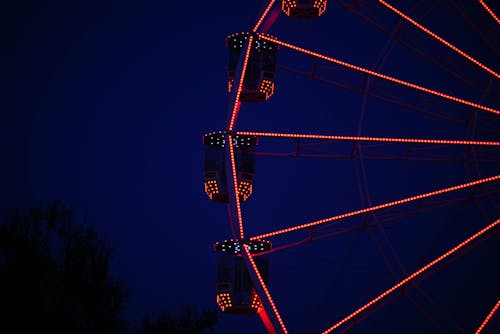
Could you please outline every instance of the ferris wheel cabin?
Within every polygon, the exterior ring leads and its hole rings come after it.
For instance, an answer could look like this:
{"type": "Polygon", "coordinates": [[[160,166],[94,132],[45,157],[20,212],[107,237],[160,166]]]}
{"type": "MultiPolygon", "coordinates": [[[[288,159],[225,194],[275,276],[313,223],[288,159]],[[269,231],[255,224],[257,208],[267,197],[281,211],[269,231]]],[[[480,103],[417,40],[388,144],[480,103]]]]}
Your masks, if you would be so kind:
{"type": "MultiPolygon", "coordinates": [[[[264,102],[274,93],[275,85],[275,75],[276,61],[278,46],[274,43],[255,37],[253,41],[247,65],[241,93],[240,94],[240,101],[247,102],[264,102]]],[[[250,38],[250,33],[237,33],[226,37],[226,46],[229,52],[228,75],[228,89],[230,93],[233,90],[235,73],[242,52],[246,41],[250,38]]]]}
{"type": "MultiPolygon", "coordinates": [[[[224,131],[205,134],[203,138],[203,142],[205,149],[204,184],[205,192],[210,199],[217,202],[229,203],[227,183],[228,179],[226,172],[226,135],[224,131]]],[[[257,136],[243,136],[235,135],[232,139],[232,144],[235,150],[236,173],[237,175],[238,187],[237,191],[240,201],[245,201],[252,195],[253,188],[255,157],[252,153],[257,145],[257,136]]]]}
{"type": "MultiPolygon", "coordinates": [[[[244,315],[250,315],[257,314],[262,307],[262,303],[254,288],[249,274],[246,268],[243,257],[241,255],[241,243],[236,240],[225,240],[214,245],[214,249],[218,253],[217,268],[216,301],[223,312],[231,314],[244,315]]],[[[251,254],[255,254],[272,249],[270,241],[258,240],[243,242],[251,254]]],[[[265,283],[268,283],[269,260],[261,256],[253,258],[265,283]]]]}
{"type": "Polygon", "coordinates": [[[321,16],[326,9],[327,0],[282,0],[282,9],[288,16],[296,18],[315,18],[321,16]]]}

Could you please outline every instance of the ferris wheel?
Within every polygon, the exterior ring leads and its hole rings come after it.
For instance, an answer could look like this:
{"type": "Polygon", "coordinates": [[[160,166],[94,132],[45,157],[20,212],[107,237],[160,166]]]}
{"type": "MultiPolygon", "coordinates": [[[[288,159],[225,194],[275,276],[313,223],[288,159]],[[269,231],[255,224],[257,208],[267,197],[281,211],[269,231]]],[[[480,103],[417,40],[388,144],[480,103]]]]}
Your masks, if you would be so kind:
{"type": "Polygon", "coordinates": [[[388,332],[402,332],[387,325],[387,320],[406,305],[407,333],[428,332],[491,333],[500,305],[499,245],[500,203],[500,21],[493,8],[484,1],[425,1],[402,2],[379,0],[274,0],[267,2],[251,30],[227,36],[229,109],[225,129],[203,135],[205,154],[204,189],[210,200],[228,206],[228,238],[216,242],[217,264],[216,302],[224,313],[245,316],[258,315],[268,333],[367,333],[377,326],[388,332]],[[440,297],[443,284],[460,288],[452,277],[469,278],[475,270],[473,293],[459,304],[454,298],[440,297]],[[476,253],[489,264],[480,267],[472,260],[457,268],[462,256],[476,253]],[[259,108],[275,114],[280,123],[264,122],[259,108]],[[281,34],[297,26],[298,41],[284,39],[281,34]],[[410,324],[412,310],[426,323],[410,324]],[[294,273],[303,270],[297,283],[290,283],[294,273]],[[383,325],[372,322],[382,313],[383,325]],[[277,278],[276,269],[285,273],[277,278]],[[307,313],[307,321],[298,319],[307,313]]]}

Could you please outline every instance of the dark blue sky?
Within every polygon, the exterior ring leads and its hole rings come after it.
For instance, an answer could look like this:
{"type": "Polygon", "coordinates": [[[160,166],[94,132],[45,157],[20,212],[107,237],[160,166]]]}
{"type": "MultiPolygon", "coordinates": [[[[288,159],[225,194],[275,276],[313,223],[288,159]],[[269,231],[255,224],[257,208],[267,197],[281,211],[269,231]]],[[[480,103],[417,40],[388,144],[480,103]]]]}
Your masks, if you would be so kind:
{"type": "MultiPolygon", "coordinates": [[[[21,1],[0,7],[2,33],[0,123],[0,148],[2,153],[0,208],[27,207],[59,198],[71,206],[117,248],[113,271],[131,293],[126,315],[134,321],[144,314],[194,303],[202,308],[215,308],[215,242],[230,236],[226,206],[210,202],[203,191],[203,149],[200,138],[206,132],[223,129],[228,106],[225,37],[231,33],[249,30],[266,2],[245,0],[208,2],[154,1],[49,2],[21,1]]],[[[382,248],[394,268],[398,267],[391,246],[408,274],[500,216],[498,183],[471,191],[465,191],[438,199],[466,199],[457,204],[392,221],[380,228],[364,229],[271,255],[271,291],[291,333],[314,333],[323,330],[404,276],[399,268],[393,274],[376,247],[382,248]]],[[[368,206],[367,189],[372,205],[498,174],[498,150],[480,151],[475,156],[462,148],[440,147],[411,155],[466,157],[466,163],[367,160],[361,165],[352,159],[309,159],[265,157],[257,158],[254,195],[243,206],[243,216],[250,236],[327,217],[368,206]],[[496,163],[485,163],[486,152],[496,163]],[[360,190],[357,183],[364,170],[360,190]]],[[[436,138],[499,140],[499,117],[422,94],[379,80],[370,79],[367,96],[289,72],[289,68],[306,72],[311,70],[311,58],[280,48],[275,95],[264,104],[242,106],[237,129],[351,135],[436,138]],[[425,112],[418,112],[374,97],[397,99],[425,112]]],[[[372,69],[499,109],[500,83],[403,22],[397,31],[398,18],[373,1],[358,8],[402,39],[393,43],[390,36],[337,2],[330,0],[326,14],[316,20],[295,21],[281,14],[270,33],[286,41],[372,69]]],[[[475,244],[470,251],[418,282],[424,294],[410,288],[351,330],[356,333],[390,332],[439,332],[418,308],[422,307],[451,332],[456,332],[452,318],[469,333],[500,297],[498,261],[498,228],[495,235],[475,244]]],[[[498,71],[500,27],[475,3],[424,1],[411,12],[423,23],[498,71]]],[[[366,76],[319,61],[317,76],[324,81],[342,81],[362,90],[366,76]]],[[[216,333],[249,333],[264,332],[257,318],[222,316],[216,333]]],[[[440,203],[429,201],[366,217],[368,223],[440,203]]],[[[292,141],[262,139],[260,152],[293,152],[292,141]]],[[[363,144],[362,153],[406,154],[408,146],[372,147],[363,144]]],[[[350,153],[352,144],[314,145],[311,152],[350,153]]],[[[300,240],[308,234],[299,233],[273,239],[276,246],[300,240]]],[[[347,227],[364,223],[362,217],[345,221],[347,227]]],[[[414,5],[402,1],[399,8],[407,11],[414,5]]]]}

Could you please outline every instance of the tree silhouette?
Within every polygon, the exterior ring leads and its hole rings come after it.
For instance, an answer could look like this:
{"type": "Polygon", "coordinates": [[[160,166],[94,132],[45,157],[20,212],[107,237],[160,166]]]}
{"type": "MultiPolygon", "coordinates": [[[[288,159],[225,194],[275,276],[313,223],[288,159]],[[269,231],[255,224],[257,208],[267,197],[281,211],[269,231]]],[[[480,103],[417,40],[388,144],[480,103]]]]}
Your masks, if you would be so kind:
{"type": "Polygon", "coordinates": [[[56,202],[45,208],[34,208],[26,213],[16,210],[9,212],[0,226],[0,305],[1,313],[0,333],[26,333],[31,332],[84,334],[115,333],[126,328],[126,323],[122,318],[122,310],[126,296],[119,284],[109,276],[109,264],[113,251],[93,230],[82,223],[75,222],[71,210],[56,202]]]}
{"type": "Polygon", "coordinates": [[[143,320],[142,325],[137,334],[200,334],[207,330],[213,330],[218,321],[217,310],[205,311],[199,311],[196,307],[190,306],[186,306],[177,314],[170,312],[164,312],[153,320],[151,320],[147,317],[143,320]]]}

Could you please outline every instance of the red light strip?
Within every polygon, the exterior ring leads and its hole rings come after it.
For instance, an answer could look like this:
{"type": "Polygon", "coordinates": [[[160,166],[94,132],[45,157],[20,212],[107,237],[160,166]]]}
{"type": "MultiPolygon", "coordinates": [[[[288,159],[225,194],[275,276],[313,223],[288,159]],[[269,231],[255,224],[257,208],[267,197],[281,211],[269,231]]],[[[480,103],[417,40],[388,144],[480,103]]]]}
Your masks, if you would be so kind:
{"type": "Polygon", "coordinates": [[[228,142],[230,154],[231,166],[233,181],[235,193],[235,201],[237,210],[237,214],[239,230],[239,234],[241,239],[244,239],[244,234],[242,216],[240,199],[239,198],[238,187],[238,183],[236,171],[236,166],[234,150],[232,143],[233,143],[232,136],[228,134],[228,142]]]}
{"type": "Polygon", "coordinates": [[[252,30],[254,32],[256,32],[262,23],[265,18],[272,7],[275,1],[276,0],[271,0],[268,5],[264,12],[252,30]]]}
{"type": "Polygon", "coordinates": [[[282,319],[277,308],[261,275],[255,263],[255,262],[246,245],[242,245],[244,246],[242,247],[245,252],[248,259],[259,281],[268,301],[269,301],[273,311],[274,312],[283,331],[283,332],[287,334],[288,332],[282,319]]]}
{"type": "Polygon", "coordinates": [[[494,314],[500,306],[500,299],[493,308],[486,317],[482,323],[476,331],[475,334],[479,334],[484,328],[491,319],[494,314]]]}
{"type": "Polygon", "coordinates": [[[392,11],[412,24],[434,38],[451,49],[459,54],[486,71],[498,78],[500,78],[500,74],[491,69],[469,55],[445,40],[428,29],[411,18],[383,0],[379,0],[379,2],[392,11]]]}
{"type": "Polygon", "coordinates": [[[486,4],[483,0],[479,0],[480,3],[483,7],[492,17],[498,24],[500,24],[500,20],[495,14],[486,4]]]}
{"type": "Polygon", "coordinates": [[[500,218],[486,227],[465,240],[453,248],[421,268],[409,276],[399,282],[395,285],[367,303],[326,330],[322,334],[326,334],[331,332],[345,323],[360,313],[373,305],[382,299],[402,286],[423,273],[443,260],[448,257],[455,253],[462,248],[499,224],[500,224],[500,218]]]}
{"type": "Polygon", "coordinates": [[[277,334],[277,332],[274,327],[267,313],[266,312],[265,308],[261,307],[258,313],[260,317],[262,322],[266,328],[268,334],[277,334]]]}
{"type": "Polygon", "coordinates": [[[250,57],[251,48],[252,46],[253,36],[250,36],[249,38],[247,47],[244,60],[243,66],[237,90],[232,113],[230,122],[228,128],[229,131],[233,131],[238,112],[239,108],[241,102],[239,101],[246,71],[249,57],[250,57]]]}
{"type": "Polygon", "coordinates": [[[264,234],[250,238],[251,240],[258,239],[263,239],[274,236],[311,227],[358,215],[371,212],[382,209],[430,197],[454,191],[493,181],[500,179],[500,174],[495,176],[486,178],[462,184],[426,193],[390,202],[378,205],[355,211],[350,212],[335,216],[288,228],[264,234]]]}
{"type": "Polygon", "coordinates": [[[377,72],[355,65],[330,57],[281,41],[275,38],[261,34],[258,34],[260,38],[277,44],[290,49],[333,63],[349,68],[353,70],[386,80],[411,88],[452,101],[490,112],[496,114],[500,114],[500,110],[495,109],[462,99],[437,91],[393,77],[377,72]]]}
{"type": "Polygon", "coordinates": [[[404,138],[374,137],[345,136],[327,135],[297,134],[275,133],[256,132],[238,131],[236,134],[246,136],[273,137],[284,138],[318,139],[327,140],[350,141],[367,141],[380,142],[403,143],[441,144],[456,145],[467,145],[490,146],[500,146],[500,142],[480,141],[452,140],[428,139],[404,138]]]}

